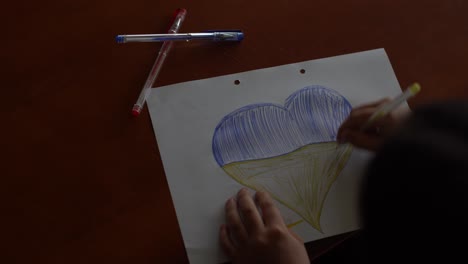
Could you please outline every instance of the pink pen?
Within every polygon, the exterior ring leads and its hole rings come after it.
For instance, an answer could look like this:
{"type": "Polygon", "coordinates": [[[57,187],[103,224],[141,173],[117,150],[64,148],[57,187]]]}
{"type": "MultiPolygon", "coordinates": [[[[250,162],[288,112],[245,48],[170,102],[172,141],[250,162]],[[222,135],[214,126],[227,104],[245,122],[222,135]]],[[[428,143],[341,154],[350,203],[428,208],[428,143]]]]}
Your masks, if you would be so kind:
{"type": "MultiPolygon", "coordinates": [[[[153,66],[145,83],[137,101],[132,108],[132,112],[133,116],[137,116],[140,114],[145,102],[147,98],[151,92],[151,87],[156,79],[168,54],[172,47],[173,43],[172,41],[165,41],[162,46],[159,52],[156,60],[153,66]]],[[[177,33],[187,13],[186,9],[176,9],[174,21],[172,25],[168,31],[168,33],[177,33]]]]}

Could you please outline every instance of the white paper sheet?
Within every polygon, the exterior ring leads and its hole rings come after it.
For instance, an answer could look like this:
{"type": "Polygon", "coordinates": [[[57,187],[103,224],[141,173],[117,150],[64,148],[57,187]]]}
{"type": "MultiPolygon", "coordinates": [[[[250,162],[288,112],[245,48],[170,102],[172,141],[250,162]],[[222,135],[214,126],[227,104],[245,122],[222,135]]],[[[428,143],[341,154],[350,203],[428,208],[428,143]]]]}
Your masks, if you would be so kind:
{"type": "MultiPolygon", "coordinates": [[[[237,109],[250,104],[269,103],[284,105],[287,97],[302,88],[312,85],[319,85],[329,87],[342,95],[354,106],[385,97],[397,96],[401,90],[385,51],[380,49],[370,51],[298,63],[176,84],[153,89],[147,102],[171,193],[188,256],[191,263],[219,263],[226,260],[218,245],[218,235],[219,227],[224,221],[224,202],[235,194],[242,186],[226,174],[213,157],[212,143],[213,135],[216,127],[223,117],[237,109]],[[234,84],[234,80],[240,80],[239,86],[234,84]],[[304,74],[299,73],[301,69],[305,70],[304,74]]],[[[325,200],[320,220],[323,234],[304,222],[292,228],[307,242],[358,229],[359,225],[358,199],[361,176],[369,154],[355,148],[345,167],[331,187],[325,200]]],[[[289,222],[301,218],[284,206],[279,206],[289,222]]]]}

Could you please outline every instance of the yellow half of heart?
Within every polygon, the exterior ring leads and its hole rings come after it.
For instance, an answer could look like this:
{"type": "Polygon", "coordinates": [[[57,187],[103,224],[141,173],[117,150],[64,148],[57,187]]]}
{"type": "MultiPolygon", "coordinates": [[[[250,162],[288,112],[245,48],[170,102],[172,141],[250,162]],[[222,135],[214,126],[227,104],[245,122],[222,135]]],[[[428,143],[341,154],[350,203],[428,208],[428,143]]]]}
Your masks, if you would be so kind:
{"type": "Polygon", "coordinates": [[[348,144],[338,144],[335,142],[326,142],[324,143],[315,143],[304,146],[292,152],[282,155],[269,158],[244,161],[227,164],[222,167],[228,175],[241,184],[257,191],[266,191],[275,199],[296,213],[317,230],[322,232],[320,221],[322,209],[328,193],[331,187],[345,166],[352,152],[352,146],[348,144]]]}

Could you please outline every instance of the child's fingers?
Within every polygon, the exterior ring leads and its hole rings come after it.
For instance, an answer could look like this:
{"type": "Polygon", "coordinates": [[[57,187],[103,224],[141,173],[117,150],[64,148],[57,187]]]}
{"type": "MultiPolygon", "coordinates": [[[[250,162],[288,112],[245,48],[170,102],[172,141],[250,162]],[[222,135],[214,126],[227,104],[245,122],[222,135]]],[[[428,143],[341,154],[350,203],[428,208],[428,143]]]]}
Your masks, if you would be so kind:
{"type": "Polygon", "coordinates": [[[382,104],[386,103],[391,100],[388,98],[383,98],[381,100],[367,104],[356,107],[353,109],[347,119],[343,122],[338,131],[337,136],[338,141],[341,141],[343,131],[349,129],[355,129],[355,130],[359,129],[366,123],[369,118],[382,104]]]}
{"type": "Polygon", "coordinates": [[[230,233],[237,244],[238,243],[245,243],[246,240],[247,242],[248,237],[247,233],[245,229],[237,208],[237,205],[233,198],[230,198],[226,203],[225,209],[226,219],[226,220],[230,233]]]}
{"type": "Polygon", "coordinates": [[[359,131],[363,125],[367,122],[370,117],[374,112],[374,108],[364,108],[366,109],[353,110],[350,115],[343,123],[340,127],[337,134],[337,140],[342,142],[343,138],[343,132],[347,130],[354,130],[359,131]]]}
{"type": "Polygon", "coordinates": [[[381,137],[377,135],[366,134],[359,131],[349,131],[349,130],[344,132],[343,136],[346,140],[348,142],[357,147],[362,148],[369,150],[375,151],[380,145],[381,143],[381,137]]]}
{"type": "Polygon", "coordinates": [[[255,201],[256,203],[260,208],[262,212],[262,216],[265,226],[271,226],[275,225],[280,226],[285,226],[283,219],[278,209],[273,202],[273,200],[269,194],[261,191],[256,193],[255,197],[255,201]]]}
{"type": "Polygon", "coordinates": [[[261,216],[250,194],[247,189],[243,188],[238,192],[237,196],[238,210],[239,210],[243,220],[245,228],[248,234],[252,234],[257,232],[261,230],[264,226],[261,216]]]}
{"type": "Polygon", "coordinates": [[[233,243],[230,237],[229,232],[226,225],[223,224],[220,228],[219,238],[221,246],[223,250],[228,257],[232,259],[236,254],[236,248],[233,243]]]}
{"type": "Polygon", "coordinates": [[[354,110],[358,110],[368,108],[375,108],[381,105],[390,101],[392,100],[389,98],[383,98],[377,101],[366,104],[360,105],[352,109],[354,110]]]}

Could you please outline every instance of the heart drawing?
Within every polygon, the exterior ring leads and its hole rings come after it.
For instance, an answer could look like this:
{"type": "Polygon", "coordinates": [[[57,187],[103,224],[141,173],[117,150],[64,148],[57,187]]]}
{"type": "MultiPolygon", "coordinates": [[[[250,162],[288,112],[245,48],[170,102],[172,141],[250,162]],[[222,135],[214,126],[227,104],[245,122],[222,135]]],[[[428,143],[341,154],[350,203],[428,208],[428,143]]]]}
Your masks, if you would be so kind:
{"type": "Polygon", "coordinates": [[[312,85],[296,91],[286,99],[284,106],[269,103],[248,105],[232,112],[223,118],[215,129],[212,142],[213,155],[217,163],[228,175],[241,184],[257,191],[265,191],[271,194],[274,199],[291,209],[314,228],[322,232],[320,217],[325,200],[331,187],[345,166],[352,152],[352,147],[347,144],[336,144],[336,137],[339,126],[349,114],[351,110],[351,105],[344,97],[334,90],[318,85],[312,85]]]}

